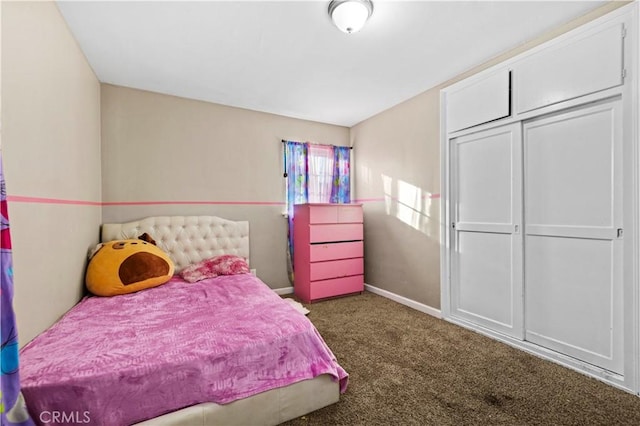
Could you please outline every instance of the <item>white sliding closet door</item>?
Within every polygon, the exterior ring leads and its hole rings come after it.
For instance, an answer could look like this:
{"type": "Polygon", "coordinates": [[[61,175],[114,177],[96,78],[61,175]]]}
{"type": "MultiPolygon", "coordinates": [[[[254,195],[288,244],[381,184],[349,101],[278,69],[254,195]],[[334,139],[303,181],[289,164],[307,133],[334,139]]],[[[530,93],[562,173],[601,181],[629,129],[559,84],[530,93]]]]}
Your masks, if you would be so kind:
{"type": "Polygon", "coordinates": [[[623,374],[623,304],[622,294],[623,206],[622,133],[621,100],[614,100],[548,116],[524,124],[525,179],[525,324],[527,340],[617,373],[623,374]]]}
{"type": "Polygon", "coordinates": [[[522,212],[522,178],[521,125],[517,123],[456,138],[451,141],[451,197],[452,203],[451,228],[451,313],[456,316],[493,330],[519,338],[523,337],[522,316],[522,237],[520,231],[522,212]]]}

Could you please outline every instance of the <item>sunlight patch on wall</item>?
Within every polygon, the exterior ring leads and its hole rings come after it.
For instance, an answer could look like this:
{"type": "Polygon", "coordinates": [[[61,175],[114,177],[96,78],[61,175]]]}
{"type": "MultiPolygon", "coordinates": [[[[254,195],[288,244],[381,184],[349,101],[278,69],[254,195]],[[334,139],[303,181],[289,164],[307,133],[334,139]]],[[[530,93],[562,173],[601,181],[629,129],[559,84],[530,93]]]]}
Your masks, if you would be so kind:
{"type": "Polygon", "coordinates": [[[383,188],[384,194],[385,210],[387,215],[392,215],[391,211],[392,207],[392,202],[393,198],[392,191],[392,184],[393,182],[391,177],[382,174],[383,188]]]}
{"type": "Polygon", "coordinates": [[[414,229],[419,231],[428,236],[432,236],[433,230],[431,224],[432,194],[410,183],[382,174],[385,208],[386,214],[394,217],[414,229]]]}

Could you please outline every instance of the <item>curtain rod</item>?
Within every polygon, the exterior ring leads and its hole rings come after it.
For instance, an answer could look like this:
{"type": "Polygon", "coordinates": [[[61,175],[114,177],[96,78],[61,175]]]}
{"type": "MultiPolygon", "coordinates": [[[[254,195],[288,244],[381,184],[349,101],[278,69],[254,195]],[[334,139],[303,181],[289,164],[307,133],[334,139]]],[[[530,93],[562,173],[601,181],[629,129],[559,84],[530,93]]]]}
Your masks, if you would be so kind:
{"type": "MultiPolygon", "coordinates": [[[[282,143],[286,143],[288,141],[283,139],[281,141],[282,143]]],[[[354,148],[352,146],[348,146],[350,147],[348,148],[352,150],[354,148]]]]}

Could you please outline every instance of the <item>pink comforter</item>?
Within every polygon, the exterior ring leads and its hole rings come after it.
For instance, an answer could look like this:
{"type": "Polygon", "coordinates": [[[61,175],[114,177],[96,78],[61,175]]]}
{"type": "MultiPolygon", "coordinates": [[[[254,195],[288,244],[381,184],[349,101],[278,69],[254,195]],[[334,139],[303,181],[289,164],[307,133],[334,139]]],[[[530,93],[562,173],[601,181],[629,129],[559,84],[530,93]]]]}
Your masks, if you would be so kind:
{"type": "Polygon", "coordinates": [[[29,410],[36,421],[49,422],[53,411],[68,413],[66,419],[98,425],[127,425],[198,403],[210,401],[223,404],[255,394],[327,373],[339,380],[341,392],[346,391],[347,375],[310,321],[289,305],[252,274],[216,277],[192,284],[175,278],[165,285],[137,293],[106,298],[96,297],[85,298],[58,322],[23,348],[20,353],[22,390],[29,410]]]}

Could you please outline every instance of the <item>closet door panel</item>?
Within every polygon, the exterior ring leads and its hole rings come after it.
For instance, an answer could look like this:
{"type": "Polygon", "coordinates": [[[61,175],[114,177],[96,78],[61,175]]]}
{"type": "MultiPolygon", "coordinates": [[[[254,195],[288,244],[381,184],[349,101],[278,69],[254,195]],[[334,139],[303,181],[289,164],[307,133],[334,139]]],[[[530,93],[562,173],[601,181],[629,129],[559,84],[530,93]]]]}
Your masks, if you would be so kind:
{"type": "Polygon", "coordinates": [[[459,138],[458,143],[458,198],[465,201],[458,204],[458,221],[464,223],[511,223],[512,213],[511,169],[512,165],[512,131],[502,131],[477,135],[467,138],[459,138]]]}
{"type": "Polygon", "coordinates": [[[623,67],[623,24],[616,25],[577,39],[568,40],[564,43],[550,47],[515,64],[514,69],[514,83],[516,95],[516,112],[521,113],[617,86],[623,83],[622,71],[623,67]]]}
{"type": "Polygon", "coordinates": [[[449,93],[447,97],[447,126],[449,133],[491,121],[510,116],[510,74],[508,69],[503,69],[485,78],[449,93]]]}
{"type": "Polygon", "coordinates": [[[521,138],[520,124],[502,127],[457,138],[451,141],[452,172],[453,176],[452,260],[451,310],[453,315],[487,328],[520,338],[523,334],[522,322],[522,240],[519,228],[521,217],[521,138]]]}
{"type": "Polygon", "coordinates": [[[512,248],[510,234],[470,232],[460,232],[458,243],[461,255],[459,262],[459,290],[457,308],[459,312],[488,324],[509,328],[513,322],[512,312],[513,286],[513,269],[510,264],[512,248]]]}
{"type": "Polygon", "coordinates": [[[552,121],[547,120],[527,126],[526,134],[531,142],[527,146],[527,223],[539,225],[560,225],[609,227],[613,226],[612,195],[612,170],[614,153],[610,142],[612,129],[613,111],[610,107],[605,107],[565,114],[552,121]]]}
{"type": "Polygon", "coordinates": [[[528,237],[526,253],[526,306],[529,313],[527,324],[527,339],[538,343],[544,346],[616,372],[622,373],[622,363],[613,357],[616,351],[612,330],[616,327],[614,313],[616,296],[614,248],[611,241],[584,239],[562,238],[528,237]]]}
{"type": "Polygon", "coordinates": [[[527,340],[617,373],[623,371],[622,276],[622,169],[621,100],[613,100],[534,120],[524,125],[525,174],[525,324],[527,340]]]}

